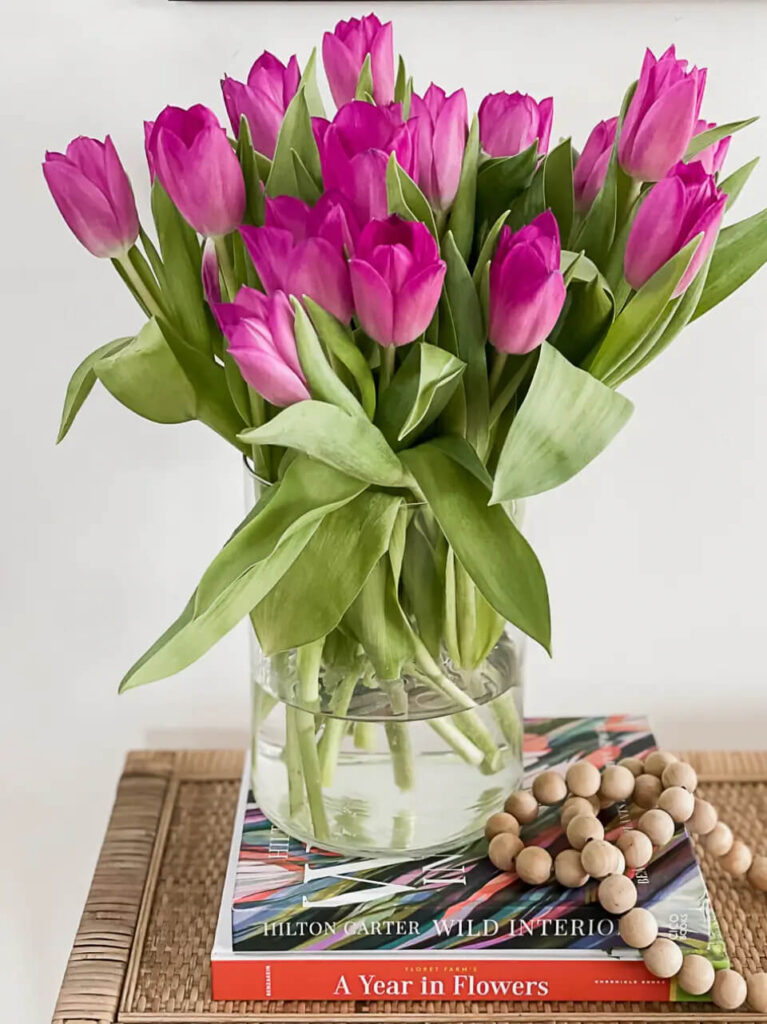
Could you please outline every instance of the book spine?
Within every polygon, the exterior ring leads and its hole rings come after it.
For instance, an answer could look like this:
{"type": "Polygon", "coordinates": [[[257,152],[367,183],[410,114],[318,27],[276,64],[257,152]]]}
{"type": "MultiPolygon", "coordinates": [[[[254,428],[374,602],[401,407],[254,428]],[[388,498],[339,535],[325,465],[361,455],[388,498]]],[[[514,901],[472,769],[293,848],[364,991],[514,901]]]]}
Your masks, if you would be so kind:
{"type": "Polygon", "coordinates": [[[409,959],[405,962],[371,960],[265,959],[248,961],[220,959],[212,961],[212,992],[214,1000],[405,1000],[610,1001],[668,1001],[672,998],[670,981],[652,977],[640,961],[624,962],[567,961],[457,960],[444,961],[409,959]]]}

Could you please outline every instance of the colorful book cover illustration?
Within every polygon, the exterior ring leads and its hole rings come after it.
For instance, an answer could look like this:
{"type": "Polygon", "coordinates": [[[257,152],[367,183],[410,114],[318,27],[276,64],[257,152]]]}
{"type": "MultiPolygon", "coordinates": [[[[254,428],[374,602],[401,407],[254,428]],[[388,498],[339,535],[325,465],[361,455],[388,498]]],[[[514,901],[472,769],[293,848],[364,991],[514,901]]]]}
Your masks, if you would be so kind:
{"type": "MultiPolygon", "coordinates": [[[[671,983],[648,974],[637,951],[623,945],[616,921],[597,902],[597,882],[569,891],[556,884],[531,888],[511,873],[500,873],[487,859],[484,839],[430,861],[350,858],[307,847],[276,828],[261,813],[245,783],[213,959],[214,992],[225,998],[338,998],[678,999],[686,997],[671,983]]],[[[703,952],[719,964],[726,958],[692,845],[683,825],[647,868],[634,874],[640,904],[653,910],[662,934],[681,943],[685,952],[703,952]]],[[[584,756],[599,767],[656,748],[645,718],[614,716],[607,718],[528,719],[525,726],[525,775],[527,784],[546,767],[564,771],[584,756]]],[[[553,856],[568,845],[559,825],[559,807],[545,808],[524,834],[527,843],[546,847],[553,856]]],[[[632,826],[628,807],[618,804],[600,813],[609,840],[632,826]]]]}

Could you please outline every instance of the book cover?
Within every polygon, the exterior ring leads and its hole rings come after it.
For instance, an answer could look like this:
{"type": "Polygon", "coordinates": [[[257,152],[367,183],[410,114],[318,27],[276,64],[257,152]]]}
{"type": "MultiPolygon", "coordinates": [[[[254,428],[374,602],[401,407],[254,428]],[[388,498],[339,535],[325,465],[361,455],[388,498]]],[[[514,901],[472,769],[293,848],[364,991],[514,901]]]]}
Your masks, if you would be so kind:
{"type": "MultiPolygon", "coordinates": [[[[511,873],[500,873],[487,859],[484,839],[432,860],[355,859],[305,846],[272,825],[260,811],[248,787],[246,766],[212,963],[214,998],[483,999],[618,999],[669,1000],[689,998],[671,982],[653,977],[644,967],[639,953],[621,943],[616,918],[606,913],[596,900],[597,882],[569,891],[556,884],[531,888],[511,873]]],[[[669,845],[657,853],[647,869],[634,873],[641,905],[653,909],[662,934],[681,942],[685,952],[702,952],[724,965],[725,954],[689,836],[681,825],[669,845]]],[[[614,716],[607,718],[528,719],[525,724],[525,783],[547,767],[562,771],[585,756],[600,768],[623,757],[641,755],[657,746],[644,718],[614,716]]],[[[525,842],[546,847],[553,856],[568,845],[559,825],[559,807],[543,808],[536,822],[525,828],[525,842]]],[[[632,825],[628,807],[618,804],[600,813],[607,838],[614,839],[632,825]]]]}

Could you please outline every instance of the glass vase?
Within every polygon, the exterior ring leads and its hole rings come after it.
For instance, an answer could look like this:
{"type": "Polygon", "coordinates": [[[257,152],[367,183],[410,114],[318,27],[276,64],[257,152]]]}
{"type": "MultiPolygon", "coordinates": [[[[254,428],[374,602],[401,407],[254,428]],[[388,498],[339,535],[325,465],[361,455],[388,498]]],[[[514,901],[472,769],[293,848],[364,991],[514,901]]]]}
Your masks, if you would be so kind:
{"type": "MultiPolygon", "coordinates": [[[[426,506],[405,506],[406,529],[433,538],[445,563],[445,578],[439,594],[441,631],[422,636],[403,583],[399,597],[412,634],[412,646],[395,676],[380,669],[346,622],[315,643],[266,656],[251,628],[252,736],[252,779],[255,796],[265,815],[279,828],[306,843],[348,855],[426,856],[456,848],[481,836],[486,819],[522,781],[524,635],[501,620],[470,586],[428,517],[426,506]]],[[[247,497],[251,505],[264,485],[246,468],[247,497]]],[[[406,542],[400,576],[405,582],[416,568],[406,561],[416,555],[406,542]]]]}

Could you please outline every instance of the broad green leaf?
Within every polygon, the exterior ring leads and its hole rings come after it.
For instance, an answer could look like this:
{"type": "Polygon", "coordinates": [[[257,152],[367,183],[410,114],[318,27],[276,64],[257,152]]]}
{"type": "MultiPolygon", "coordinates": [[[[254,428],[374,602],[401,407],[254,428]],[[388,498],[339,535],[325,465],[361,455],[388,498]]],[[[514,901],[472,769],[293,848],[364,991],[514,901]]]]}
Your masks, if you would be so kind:
{"type": "Polygon", "coordinates": [[[718,183],[718,187],[726,194],[728,198],[726,203],[725,210],[729,210],[737,199],[739,195],[759,161],[758,156],[735,171],[725,179],[718,183]]]}
{"type": "Polygon", "coordinates": [[[478,292],[480,287],[485,268],[492,259],[500,233],[506,223],[510,210],[503,210],[488,232],[483,243],[478,256],[473,274],[473,279],[478,292]]]}
{"type": "Polygon", "coordinates": [[[372,70],[371,54],[367,53],[361,68],[357,83],[355,94],[355,99],[367,101],[367,98],[373,96],[374,88],[372,70]]]}
{"type": "Polygon", "coordinates": [[[296,184],[297,197],[312,206],[320,197],[322,190],[307,169],[298,153],[295,149],[291,149],[291,157],[293,162],[296,184]]]}
{"type": "Polygon", "coordinates": [[[240,440],[246,444],[281,445],[301,451],[328,464],[353,477],[384,487],[407,487],[410,478],[380,431],[363,416],[353,416],[334,405],[314,400],[306,400],[285,408],[264,426],[241,433],[240,440]]]}
{"type": "Polygon", "coordinates": [[[271,196],[288,195],[300,198],[292,151],[295,151],[304,167],[319,190],[322,185],[322,178],[318,151],[311,124],[311,119],[304,89],[300,87],[288,106],[278,136],[270,173],[266,185],[267,194],[271,196]]]}
{"type": "Polygon", "coordinates": [[[303,88],[309,112],[312,117],[325,117],[324,105],[318,88],[316,72],[317,50],[313,48],[302,75],[300,84],[303,88]]]}
{"type": "Polygon", "coordinates": [[[614,302],[611,291],[600,274],[587,281],[573,280],[568,288],[566,303],[555,330],[549,340],[568,360],[576,365],[581,365],[587,356],[604,337],[613,322],[614,314],[614,302]]]}
{"type": "Polygon", "coordinates": [[[240,119],[239,131],[236,151],[240,165],[242,169],[246,192],[246,208],[244,222],[251,225],[258,226],[263,225],[265,208],[263,187],[255,152],[252,142],[249,123],[243,114],[240,119]]]}
{"type": "Polygon", "coordinates": [[[447,222],[447,228],[453,235],[456,245],[464,260],[468,262],[471,252],[474,233],[478,166],[480,145],[478,118],[474,115],[466,142],[457,192],[450,210],[447,222]]]}
{"type": "Polygon", "coordinates": [[[487,159],[480,164],[477,179],[477,222],[481,228],[495,221],[503,210],[510,208],[512,201],[530,185],[538,162],[538,150],[537,141],[526,150],[516,156],[487,159]]]}
{"type": "Polygon", "coordinates": [[[471,445],[466,442],[464,438],[456,436],[445,436],[432,439],[429,443],[459,464],[476,478],[488,491],[492,490],[493,480],[491,475],[471,445]]]}
{"type": "Polygon", "coordinates": [[[396,214],[408,220],[416,220],[426,224],[435,239],[439,240],[432,209],[428,201],[416,184],[400,166],[397,162],[396,155],[392,152],[387,165],[386,178],[388,206],[390,214],[396,214]]]}
{"type": "Polygon", "coordinates": [[[133,339],[129,337],[117,339],[107,343],[88,355],[76,368],[68,384],[56,443],[61,442],[68,432],[79,410],[90,393],[97,379],[94,367],[102,358],[119,350],[129,344],[133,339]]]}
{"type": "Polygon", "coordinates": [[[304,303],[314,326],[322,342],[331,354],[349,371],[357,386],[362,406],[369,419],[373,419],[376,407],[376,397],[375,382],[369,365],[363,354],[356,344],[350,330],[322,307],[308,297],[304,297],[304,303]]]}
{"type": "Polygon", "coordinates": [[[108,391],[120,402],[132,411],[152,421],[162,423],[180,423],[196,418],[197,406],[194,389],[180,366],[156,322],[151,319],[129,343],[103,356],[93,367],[95,374],[108,391]]]}
{"type": "Polygon", "coordinates": [[[442,639],[443,593],[445,584],[444,567],[434,547],[425,534],[423,528],[423,512],[418,508],[407,532],[405,556],[402,565],[402,579],[403,599],[410,613],[414,616],[418,635],[433,657],[439,658],[442,639]]]}
{"type": "Polygon", "coordinates": [[[544,192],[544,168],[543,163],[539,163],[528,187],[509,203],[509,214],[506,222],[510,228],[514,232],[529,224],[546,209],[546,200],[544,192]]]}
{"type": "Polygon", "coordinates": [[[633,410],[632,404],[624,397],[603,384],[589,373],[574,366],[550,344],[543,342],[537,367],[528,391],[506,437],[497,466],[491,502],[495,504],[537,494],[558,486],[578,473],[604,449],[627,421],[633,410]]]}
{"type": "Polygon", "coordinates": [[[717,305],[748,280],[767,260],[767,208],[753,216],[721,230],[715,248],[707,280],[697,307],[691,319],[696,319],[717,305]]]}
{"type": "Polygon", "coordinates": [[[323,637],[337,627],[377,563],[385,553],[401,501],[400,497],[380,492],[366,491],[350,502],[325,517],[307,545],[279,582],[253,610],[251,619],[262,647],[267,655],[307,644],[323,637]]]}
{"type": "Polygon", "coordinates": [[[618,371],[621,364],[632,356],[647,335],[651,333],[666,313],[674,291],[688,266],[701,237],[697,236],[652,276],[637,292],[613,323],[588,366],[589,372],[599,380],[608,381],[610,377],[618,371]]]}
{"type": "Polygon", "coordinates": [[[434,421],[444,408],[458,384],[466,364],[442,349],[422,342],[410,345],[405,359],[382,396],[375,421],[394,450],[413,442],[414,437],[434,421]]]}
{"type": "Polygon", "coordinates": [[[506,622],[487,602],[466,571],[450,549],[446,560],[445,583],[445,639],[447,648],[454,663],[464,670],[473,670],[481,663],[498,640],[506,622]]]}
{"type": "Polygon", "coordinates": [[[569,238],[574,212],[573,171],[573,157],[571,140],[567,139],[550,151],[544,161],[543,180],[545,206],[551,209],[558,223],[562,244],[566,245],[569,238]]]}
{"type": "Polygon", "coordinates": [[[343,619],[344,626],[362,646],[375,669],[377,677],[382,680],[400,679],[404,663],[413,657],[415,647],[412,630],[401,608],[397,594],[397,588],[390,559],[384,556],[376,564],[359,593],[346,612],[343,619]]]}
{"type": "Polygon", "coordinates": [[[550,650],[550,616],[547,590],[544,576],[534,552],[501,507],[489,505],[490,492],[464,467],[430,442],[402,452],[401,458],[416,480],[448,541],[461,563],[492,607],[502,616],[550,650]]]}
{"type": "Polygon", "coordinates": [[[332,403],[351,415],[363,415],[363,410],[359,402],[339,378],[328,361],[312,323],[300,302],[294,297],[292,303],[295,314],[295,333],[298,356],[312,395],[324,402],[332,403]]]}
{"type": "Polygon", "coordinates": [[[684,157],[685,161],[689,161],[698,154],[708,147],[752,124],[759,119],[755,116],[742,121],[719,125],[694,136],[691,140],[684,157]]]}

